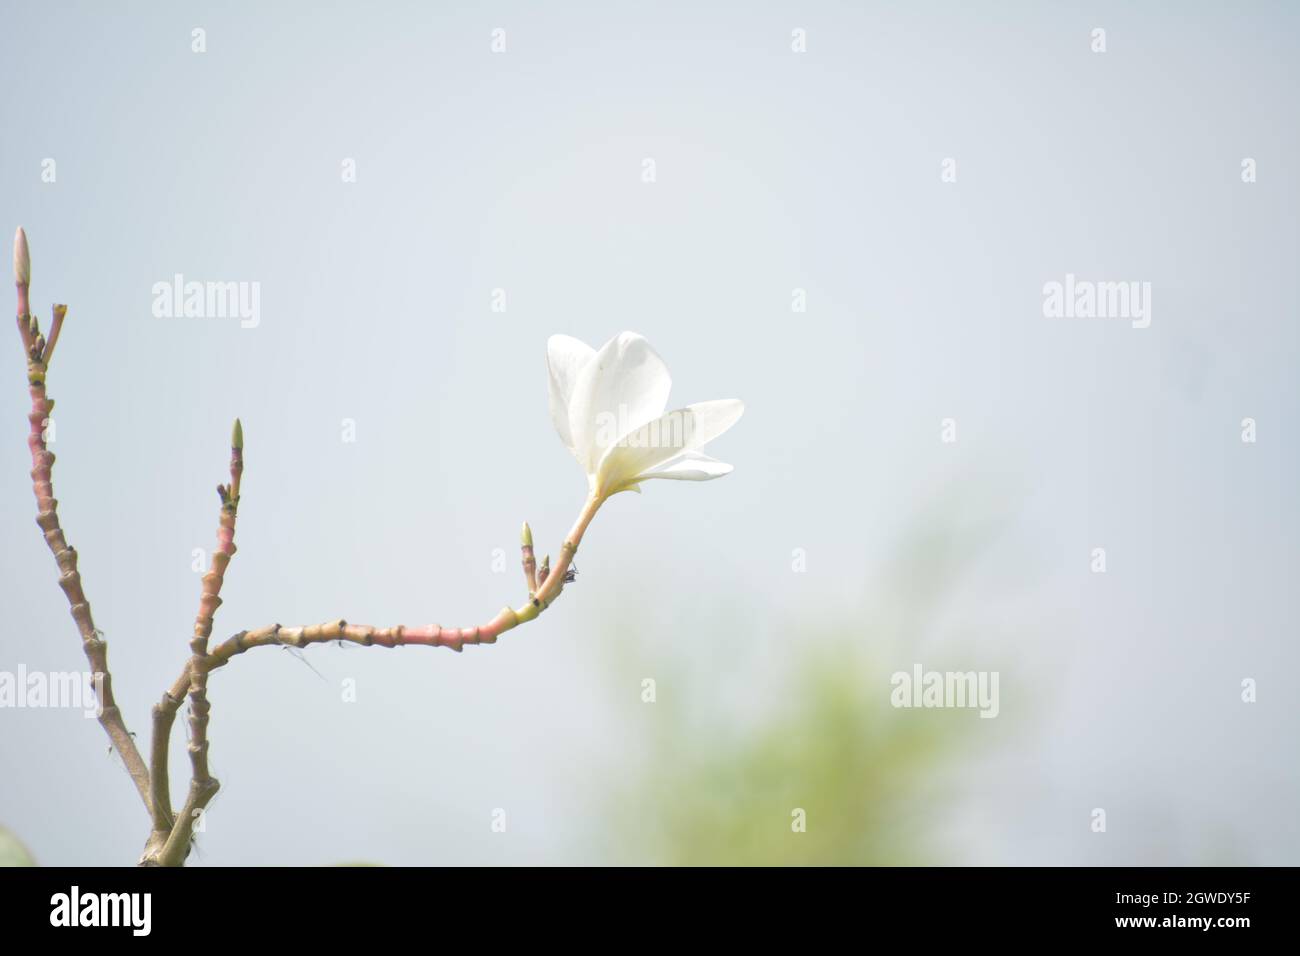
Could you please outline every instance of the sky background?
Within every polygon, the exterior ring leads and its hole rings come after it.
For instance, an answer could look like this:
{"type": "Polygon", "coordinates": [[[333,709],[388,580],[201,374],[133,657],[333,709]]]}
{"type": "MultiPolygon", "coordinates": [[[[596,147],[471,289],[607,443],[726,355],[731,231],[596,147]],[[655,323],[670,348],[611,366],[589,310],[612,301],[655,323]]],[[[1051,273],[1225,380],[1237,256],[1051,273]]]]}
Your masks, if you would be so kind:
{"type": "MultiPolygon", "coordinates": [[[[199,865],[589,862],[602,859],[609,794],[665,771],[640,731],[702,709],[741,723],[778,712],[785,674],[820,646],[845,647],[874,663],[857,684],[864,701],[887,700],[892,670],[985,670],[1002,674],[999,718],[954,711],[971,749],[948,773],[949,804],[919,821],[935,854],[952,863],[1299,863],[1297,491],[1300,11],[1292,4],[951,3],[5,4],[0,226],[27,228],[33,259],[33,307],[46,322],[52,300],[71,306],[48,385],[57,406],[54,484],[129,724],[146,746],[149,708],[181,671],[201,587],[192,552],[213,548],[231,419],[242,417],[247,446],[238,540],[213,638],[275,622],[473,625],[522,600],[518,524],[531,522],[539,551],[557,552],[587,488],[547,416],[545,339],[563,332],[597,345],[626,328],[646,335],[674,374],[670,405],[738,396],[747,415],[709,450],[737,469],[711,484],[659,482],[608,503],[583,542],[578,581],[544,618],[464,655],[416,649],[254,650],[212,676],[211,765],[223,784],[201,837],[199,865]],[[1043,285],[1066,277],[1152,283],[1151,324],[1043,316],[1043,285]],[[152,286],[179,273],[192,280],[260,282],[260,320],[154,317],[152,286]],[[645,677],[659,679],[656,704],[640,700],[645,677]],[[1106,809],[1107,833],[1091,832],[1092,809],[1106,809]]],[[[75,710],[0,710],[0,819],[46,864],[131,864],[147,836],[147,818],[100,730],[75,710]]],[[[22,360],[15,333],[0,378],[0,670],[80,671],[85,658],[34,519],[22,360]]],[[[183,721],[173,738],[173,794],[184,793],[183,721]]],[[[707,740],[717,724],[698,717],[675,732],[707,740]]]]}

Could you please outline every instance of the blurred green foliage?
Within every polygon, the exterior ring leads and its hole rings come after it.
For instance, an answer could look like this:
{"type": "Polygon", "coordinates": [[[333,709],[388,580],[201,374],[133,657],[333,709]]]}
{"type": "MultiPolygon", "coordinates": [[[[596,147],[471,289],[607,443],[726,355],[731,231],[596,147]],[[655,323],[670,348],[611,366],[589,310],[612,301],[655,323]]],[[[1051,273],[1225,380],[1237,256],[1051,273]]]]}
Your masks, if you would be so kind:
{"type": "Polygon", "coordinates": [[[669,865],[900,865],[944,862],[944,854],[926,840],[941,817],[946,790],[940,771],[957,749],[972,712],[895,710],[888,701],[889,676],[849,649],[816,652],[783,690],[780,703],[756,719],[718,732],[721,715],[686,717],[677,708],[658,708],[649,752],[638,776],[618,790],[613,824],[618,833],[615,855],[638,861],[669,865]],[[688,724],[701,718],[711,722],[708,733],[695,732],[688,724]],[[805,827],[797,833],[800,809],[805,827]]]}
{"type": "MultiPolygon", "coordinates": [[[[628,721],[629,750],[639,750],[614,790],[602,854],[617,861],[677,865],[938,865],[962,863],[947,841],[963,766],[991,737],[974,710],[894,708],[889,701],[894,669],[920,659],[955,667],[964,659],[962,634],[939,622],[978,563],[1008,527],[1009,505],[967,485],[949,490],[903,521],[896,541],[859,597],[838,608],[808,607],[780,630],[783,641],[754,650],[748,641],[734,642],[705,668],[698,658],[675,660],[661,644],[630,635],[611,663],[622,682],[632,673],[655,673],[670,694],[628,721]],[[725,659],[726,678],[741,680],[739,695],[754,705],[739,717],[718,697],[718,659],[725,659]],[[771,671],[776,666],[776,681],[747,676],[748,668],[771,671]],[[796,809],[804,811],[806,830],[795,832],[796,809]],[[938,646],[919,639],[935,634],[944,638],[938,646]]],[[[748,634],[760,625],[722,609],[721,618],[698,626],[710,633],[748,634]]],[[[997,624],[963,617],[962,629],[997,624]]]]}
{"type": "Polygon", "coordinates": [[[0,826],[0,867],[25,867],[36,866],[36,862],[24,845],[6,828],[0,826]]]}

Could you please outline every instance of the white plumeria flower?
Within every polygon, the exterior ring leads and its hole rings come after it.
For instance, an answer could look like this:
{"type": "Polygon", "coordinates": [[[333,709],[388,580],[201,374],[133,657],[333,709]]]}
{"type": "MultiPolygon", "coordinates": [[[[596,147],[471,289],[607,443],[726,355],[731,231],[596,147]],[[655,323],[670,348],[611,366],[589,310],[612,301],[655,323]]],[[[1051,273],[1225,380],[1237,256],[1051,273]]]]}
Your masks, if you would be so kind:
{"type": "Polygon", "coordinates": [[[586,471],[592,496],[599,500],[624,490],[640,491],[640,482],[653,478],[699,481],[710,480],[729,473],[733,467],[701,453],[700,448],[732,426],[743,415],[743,402],[733,399],[704,402],[664,413],[672,381],[664,362],[642,336],[624,331],[597,350],[572,337],[557,334],[548,340],[549,395],[551,418],[560,437],[586,471]]]}

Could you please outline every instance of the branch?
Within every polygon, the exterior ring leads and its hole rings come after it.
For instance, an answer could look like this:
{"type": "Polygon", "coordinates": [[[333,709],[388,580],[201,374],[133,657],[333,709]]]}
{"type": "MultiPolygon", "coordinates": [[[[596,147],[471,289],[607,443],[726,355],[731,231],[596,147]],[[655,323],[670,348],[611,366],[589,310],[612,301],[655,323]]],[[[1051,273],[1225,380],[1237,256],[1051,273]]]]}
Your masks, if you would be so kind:
{"type": "MultiPolygon", "coordinates": [[[[206,727],[209,708],[206,695],[207,675],[253,647],[274,646],[301,648],[314,644],[336,641],[389,648],[405,646],[448,647],[460,653],[467,644],[494,644],[500,635],[539,616],[562,592],[569,563],[603,499],[589,498],[563,545],[560,562],[520,608],[505,607],[486,624],[470,628],[445,628],[440,625],[379,627],[349,623],[341,619],[317,625],[286,627],[279,624],[239,632],[210,650],[208,646],[213,614],[220,603],[219,592],[224,571],[235,550],[233,540],[242,462],[242,430],[237,422],[232,449],[231,486],[218,489],[224,499],[219,545],[211,570],[204,578],[204,593],[190,657],[176,681],[154,708],[154,737],[151,751],[155,806],[170,807],[167,781],[167,748],[176,713],[188,688],[192,713],[190,751],[194,770],[186,802],[172,822],[160,811],[154,812],[154,831],[142,857],[143,863],[170,866],[181,865],[187,856],[196,820],[220,788],[208,772],[206,727]],[[196,688],[201,688],[201,706],[196,706],[196,688]]],[[[523,550],[526,579],[530,578],[531,532],[525,525],[523,550]]]]}
{"type": "MultiPolygon", "coordinates": [[[[406,646],[447,647],[460,653],[467,644],[494,644],[500,635],[539,616],[562,592],[568,566],[602,500],[589,498],[563,545],[560,562],[529,597],[529,602],[516,609],[504,607],[489,623],[471,628],[446,628],[436,624],[412,627],[400,625],[386,628],[350,623],[341,619],[317,625],[286,627],[279,624],[240,632],[207,651],[207,634],[202,637],[203,654],[195,652],[154,710],[153,768],[156,804],[167,806],[167,746],[174,718],[188,687],[193,710],[195,686],[202,686],[205,696],[207,675],[229,663],[231,659],[255,647],[274,646],[299,648],[335,641],[390,648],[406,646]]],[[[197,764],[189,795],[168,833],[162,826],[165,821],[155,814],[155,830],[141,862],[180,866],[187,854],[196,818],[215,795],[220,784],[208,775],[204,786],[197,764]],[[165,838],[159,846],[159,832],[165,838]]],[[[191,756],[206,756],[206,737],[195,733],[190,744],[191,756]]],[[[205,586],[205,606],[215,610],[220,581],[216,580],[212,592],[205,586]]],[[[206,623],[206,632],[211,632],[211,613],[196,625],[196,648],[199,641],[199,624],[206,623]]],[[[233,512],[228,536],[222,535],[223,546],[228,543],[233,554],[233,512]]],[[[234,464],[232,460],[232,489],[239,488],[234,464]]],[[[206,695],[201,730],[206,731],[206,695]]],[[[227,523],[223,512],[223,530],[227,523]]]]}
{"type": "Polygon", "coordinates": [[[48,345],[41,334],[38,322],[29,312],[30,260],[25,232],[20,228],[15,236],[14,261],[18,306],[17,322],[27,362],[27,373],[31,402],[29,444],[33,465],[31,474],[37,505],[37,522],[60,570],[59,583],[66,596],[83,643],[83,648],[93,675],[102,676],[102,689],[99,695],[99,721],[126,767],[147,810],[151,808],[149,773],[116,703],[107,661],[107,645],[95,625],[77,565],[77,553],[67,542],[59,521],[52,485],[52,467],[56,458],[46,446],[45,429],[55,403],[46,396],[45,377],[66,309],[63,305],[54,305],[55,322],[48,345]]]}
{"type": "Polygon", "coordinates": [[[168,775],[168,748],[171,727],[180,701],[179,680],[154,709],[154,739],[151,751],[155,792],[154,833],[146,846],[145,860],[154,859],[164,865],[179,865],[188,854],[195,821],[220,788],[219,780],[211,776],[208,760],[209,742],[207,736],[210,708],[207,698],[208,648],[215,612],[221,604],[220,592],[227,567],[236,550],[234,539],[243,465],[243,436],[241,423],[237,418],[231,433],[230,485],[219,485],[217,490],[222,502],[217,548],[213,553],[209,572],[204,575],[200,605],[190,646],[192,655],[186,667],[190,713],[190,739],[188,748],[192,764],[191,782],[185,803],[176,819],[171,821],[168,775]],[[156,837],[166,832],[166,840],[160,851],[156,847],[156,837]]]}
{"type": "MultiPolygon", "coordinates": [[[[552,587],[541,586],[528,603],[516,609],[505,607],[487,624],[469,628],[446,628],[436,624],[413,627],[401,625],[385,628],[362,624],[351,624],[342,619],[316,625],[287,627],[277,624],[237,633],[213,648],[202,662],[208,673],[224,666],[236,656],[256,647],[285,646],[300,649],[311,645],[337,641],[388,648],[407,646],[445,647],[460,652],[465,645],[492,644],[504,633],[539,616],[561,593],[567,568],[589,524],[602,502],[590,498],[564,544],[562,561],[548,577],[552,587]]],[[[176,700],[175,693],[189,682],[190,662],[163,700],[176,700]]]]}

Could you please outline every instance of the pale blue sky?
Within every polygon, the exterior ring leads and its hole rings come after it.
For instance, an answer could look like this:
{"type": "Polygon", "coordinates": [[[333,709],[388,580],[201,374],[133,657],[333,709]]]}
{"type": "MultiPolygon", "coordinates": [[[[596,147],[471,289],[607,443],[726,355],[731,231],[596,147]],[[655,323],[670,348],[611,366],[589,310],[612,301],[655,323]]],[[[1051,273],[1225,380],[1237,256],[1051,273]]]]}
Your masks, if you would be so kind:
{"type": "MultiPolygon", "coordinates": [[[[191,549],[212,548],[230,419],[243,417],[248,458],[238,542],[215,633],[278,622],[479,623],[522,595],[514,558],[520,520],[552,551],[581,505],[585,480],[552,431],[546,409],[545,338],[560,331],[597,344],[626,328],[646,334],[674,373],[673,403],[739,396],[748,413],[713,449],[736,473],[705,486],[664,482],[611,502],[584,543],[580,581],[543,620],[466,654],[315,648],[308,668],[283,651],[252,652],[213,678],[212,765],[224,782],[203,843],[205,864],[588,860],[594,783],[627,752],[619,731],[646,675],[609,664],[625,618],[738,707],[764,708],[753,673],[800,656],[799,620],[888,605],[901,537],[935,507],[957,522],[1000,516],[1002,531],[923,632],[848,631],[892,668],[971,666],[1004,673],[996,754],[964,771],[961,813],[933,823],[955,858],[976,862],[1197,862],[1223,847],[1252,862],[1298,863],[1296,734],[1297,410],[1297,10],[1289,4],[908,4],[152,4],[10,4],[4,15],[0,226],[28,228],[37,311],[71,304],[49,388],[58,403],[55,486],[132,728],[145,740],[149,707],[180,670],[198,599],[191,549]],[[1067,275],[1153,284],[1153,324],[1043,318],[1042,285],[1067,275]],[[261,283],[261,323],[153,317],[151,287],[174,276],[261,283]],[[1086,829],[1094,806],[1111,808],[1104,843],[1086,829]],[[509,810],[509,834],[489,832],[492,808],[509,810]],[[1107,548],[1107,575],[1089,573],[1090,550],[1107,548]],[[1259,680],[1259,703],[1239,702],[1243,677],[1259,680]],[[359,703],[339,703],[342,679],[357,680],[359,703]],[[1257,159],[1258,182],[1241,183],[1242,157],[1257,159]],[[1240,442],[1242,418],[1258,420],[1258,442],[1240,442]],[[1107,29],[1107,53],[1089,51],[1092,28],[1107,29]],[[808,30],[808,52],[790,51],[791,29],[808,30]],[[940,420],[952,417],[959,440],[940,443],[940,420]],[[791,313],[792,289],[807,290],[807,312],[791,313]],[[192,28],[206,29],[206,53],[191,53],[192,28]],[[508,311],[490,311],[492,289],[506,289],[508,311]],[[493,573],[493,548],[509,553],[507,574],[493,573]],[[489,52],[495,27],[506,29],[506,53],[489,52]],[[940,182],[944,158],[957,160],[957,182],[940,182]]],[[[139,853],[147,822],[96,725],[69,711],[0,711],[0,815],[46,863],[127,863],[139,853]]],[[[83,658],[33,519],[21,361],[15,335],[0,384],[0,669],[77,670],[83,658]]],[[[922,565],[903,586],[936,586],[922,565]]]]}

